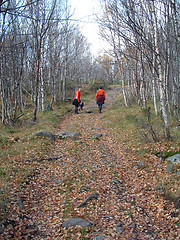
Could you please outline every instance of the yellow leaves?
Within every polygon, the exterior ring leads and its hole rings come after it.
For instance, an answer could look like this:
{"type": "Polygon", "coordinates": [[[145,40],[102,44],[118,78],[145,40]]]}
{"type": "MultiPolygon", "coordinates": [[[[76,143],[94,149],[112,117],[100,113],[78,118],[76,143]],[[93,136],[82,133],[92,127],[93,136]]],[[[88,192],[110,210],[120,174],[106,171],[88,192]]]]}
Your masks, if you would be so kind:
{"type": "Polygon", "coordinates": [[[111,63],[113,59],[109,56],[109,55],[105,54],[102,56],[98,56],[98,61],[105,69],[109,71],[111,68],[111,63]]]}

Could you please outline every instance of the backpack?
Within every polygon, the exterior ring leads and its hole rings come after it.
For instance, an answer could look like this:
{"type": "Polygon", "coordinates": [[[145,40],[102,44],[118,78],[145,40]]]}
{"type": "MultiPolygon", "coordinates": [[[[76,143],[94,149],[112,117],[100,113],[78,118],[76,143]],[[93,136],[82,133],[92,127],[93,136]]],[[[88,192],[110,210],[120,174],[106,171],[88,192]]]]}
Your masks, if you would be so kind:
{"type": "Polygon", "coordinates": [[[104,104],[104,95],[98,95],[97,98],[97,102],[103,102],[104,104]]]}

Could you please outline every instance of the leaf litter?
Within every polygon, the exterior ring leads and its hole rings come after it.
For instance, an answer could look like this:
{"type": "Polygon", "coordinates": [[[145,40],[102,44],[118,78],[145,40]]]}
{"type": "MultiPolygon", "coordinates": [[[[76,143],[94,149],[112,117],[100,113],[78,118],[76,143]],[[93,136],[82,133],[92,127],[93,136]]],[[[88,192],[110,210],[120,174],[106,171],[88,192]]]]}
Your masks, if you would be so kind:
{"type": "MultiPolygon", "coordinates": [[[[47,159],[35,160],[28,164],[33,164],[34,172],[22,185],[20,189],[16,190],[16,182],[12,180],[12,188],[8,195],[12,201],[7,204],[7,219],[3,222],[2,226],[0,239],[81,239],[97,239],[101,236],[105,239],[179,239],[179,217],[178,212],[173,203],[167,200],[155,191],[158,181],[157,176],[164,175],[164,179],[167,177],[161,168],[156,167],[162,163],[155,155],[147,156],[144,165],[148,164],[149,171],[145,168],[134,168],[134,166],[139,160],[137,155],[124,150],[128,144],[122,141],[118,141],[113,137],[112,130],[105,124],[101,114],[97,113],[95,103],[92,102],[87,105],[87,109],[94,109],[90,114],[83,110],[79,115],[69,113],[68,117],[61,122],[55,131],[56,133],[71,130],[77,131],[82,134],[77,141],[70,138],[62,139],[57,139],[52,146],[52,150],[47,159]],[[82,230],[80,226],[66,228],[62,228],[62,223],[69,218],[81,218],[90,222],[93,226],[82,230]],[[90,136],[100,134],[98,139],[92,139],[90,136]]],[[[107,108],[110,108],[110,99],[107,98],[107,108]]]]}

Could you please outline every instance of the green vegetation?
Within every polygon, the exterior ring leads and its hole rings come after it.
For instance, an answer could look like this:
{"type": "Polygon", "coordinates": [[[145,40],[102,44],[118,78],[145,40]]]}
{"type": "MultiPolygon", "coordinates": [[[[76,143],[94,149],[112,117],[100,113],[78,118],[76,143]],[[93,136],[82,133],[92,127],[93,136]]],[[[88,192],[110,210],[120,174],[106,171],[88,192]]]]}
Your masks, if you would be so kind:
{"type": "MultiPolygon", "coordinates": [[[[36,137],[32,138],[26,138],[36,132],[42,130],[46,130],[53,133],[56,126],[59,122],[63,120],[68,112],[73,111],[74,107],[70,100],[66,102],[59,102],[53,106],[53,111],[38,112],[38,120],[35,124],[31,120],[31,115],[32,109],[28,109],[24,116],[20,119],[12,126],[3,126],[0,122],[0,188],[1,190],[0,195],[1,201],[5,202],[8,201],[8,193],[14,182],[16,182],[16,188],[18,188],[27,180],[30,175],[34,174],[39,160],[48,156],[52,149],[52,141],[47,138],[40,138],[36,137]],[[13,182],[9,180],[13,178],[13,182]]],[[[177,153],[179,153],[179,147],[180,137],[178,125],[172,118],[171,120],[172,132],[172,137],[171,141],[165,141],[162,129],[163,122],[161,118],[155,115],[152,108],[144,109],[137,105],[133,105],[130,107],[125,107],[123,103],[123,96],[121,98],[115,101],[113,105],[102,114],[102,118],[104,122],[110,129],[111,134],[114,136],[115,140],[123,142],[126,146],[126,151],[139,157],[139,159],[146,159],[148,158],[147,154],[153,154],[164,159],[177,153]],[[154,140],[151,130],[153,130],[156,137],[154,140]]],[[[176,198],[179,192],[178,187],[174,187],[177,182],[177,178],[175,175],[173,179],[168,179],[168,183],[164,189],[164,194],[168,195],[171,199],[176,198]],[[173,184],[175,191],[174,192],[170,191],[173,184]]],[[[91,91],[86,86],[82,91],[83,101],[88,102],[94,98],[95,90],[96,86],[93,86],[91,91]]],[[[68,151],[75,156],[78,154],[79,144],[75,143],[72,149],[70,145],[68,151]]],[[[147,165],[141,169],[150,174],[152,170],[151,167],[147,165]]],[[[70,183],[66,189],[68,193],[73,189],[70,183]]],[[[71,208],[67,202],[65,214],[66,216],[70,208],[71,208]]],[[[77,178],[82,179],[83,177],[80,173],[77,178]]],[[[77,127],[74,124],[72,131],[77,127]]],[[[159,178],[159,182],[163,181],[159,178]]],[[[0,211],[0,215],[4,214],[0,211]]]]}
{"type": "MultiPolygon", "coordinates": [[[[108,126],[109,125],[112,129],[113,127],[116,137],[120,136],[119,137],[125,141],[130,141],[134,144],[138,146],[142,144],[142,142],[164,142],[163,121],[160,116],[155,115],[154,110],[153,112],[152,106],[145,109],[142,108],[138,105],[132,105],[129,107],[124,106],[123,101],[123,97],[119,98],[112,106],[104,115],[104,119],[108,126]]],[[[178,127],[173,127],[178,125],[178,122],[172,119],[171,123],[172,129],[171,134],[172,132],[172,138],[170,142],[174,145],[176,142],[180,142],[180,136],[178,127]]]]}
{"type": "MultiPolygon", "coordinates": [[[[103,119],[107,126],[111,127],[112,133],[117,140],[123,142],[126,146],[126,151],[133,154],[138,160],[146,159],[147,161],[151,161],[151,155],[156,155],[160,159],[166,160],[166,158],[174,155],[180,153],[180,135],[179,131],[178,122],[171,118],[171,140],[169,141],[165,140],[164,136],[163,127],[163,121],[160,117],[155,115],[154,111],[150,108],[146,109],[143,109],[139,106],[135,104],[128,108],[124,106],[122,97],[113,104],[113,105],[109,110],[105,112],[103,119]],[[154,140],[154,135],[151,133],[153,129],[156,138],[154,140]]],[[[155,190],[168,199],[174,202],[179,209],[180,186],[179,188],[179,175],[173,174],[167,174],[165,178],[166,178],[166,182],[164,182],[164,175],[156,177],[159,184],[155,190]],[[160,185],[160,191],[158,190],[160,185]]],[[[148,165],[143,166],[138,166],[138,170],[146,171],[144,172],[148,173],[152,173],[152,168],[148,165]]],[[[180,170],[176,169],[176,173],[180,170]]]]}

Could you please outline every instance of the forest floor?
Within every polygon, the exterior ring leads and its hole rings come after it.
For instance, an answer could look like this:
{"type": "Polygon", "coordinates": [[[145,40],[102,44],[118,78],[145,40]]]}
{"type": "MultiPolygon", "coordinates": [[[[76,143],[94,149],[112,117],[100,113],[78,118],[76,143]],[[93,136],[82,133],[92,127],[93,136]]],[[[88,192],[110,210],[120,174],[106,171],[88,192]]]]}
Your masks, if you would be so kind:
{"type": "Polygon", "coordinates": [[[41,239],[48,239],[52,240],[59,239],[137,239],[163,239],[167,240],[180,239],[178,209],[175,208],[174,204],[166,199],[157,192],[158,178],[167,178],[164,170],[164,164],[154,154],[149,154],[146,159],[142,159],[128,150],[128,143],[123,140],[124,136],[116,138],[116,133],[113,129],[103,117],[106,112],[118,97],[117,88],[106,91],[107,99],[101,114],[99,113],[94,100],[84,105],[84,109],[77,115],[72,112],[68,113],[67,117],[54,129],[54,134],[58,135],[60,132],[67,131],[76,132],[81,134],[80,136],[63,138],[58,138],[52,143],[51,150],[47,159],[29,161],[29,164],[34,164],[34,172],[26,181],[21,188],[21,192],[17,192],[18,206],[15,202],[9,206],[10,212],[2,230],[1,239],[32,239],[36,240],[41,239]],[[79,226],[65,227],[61,225],[69,218],[80,218],[88,221],[91,225],[85,228],[79,226]]]}

